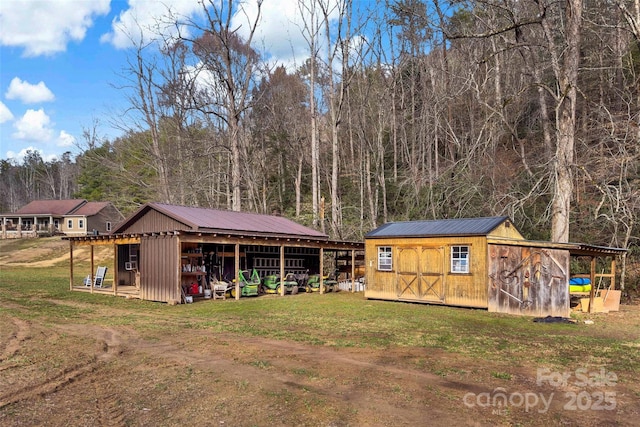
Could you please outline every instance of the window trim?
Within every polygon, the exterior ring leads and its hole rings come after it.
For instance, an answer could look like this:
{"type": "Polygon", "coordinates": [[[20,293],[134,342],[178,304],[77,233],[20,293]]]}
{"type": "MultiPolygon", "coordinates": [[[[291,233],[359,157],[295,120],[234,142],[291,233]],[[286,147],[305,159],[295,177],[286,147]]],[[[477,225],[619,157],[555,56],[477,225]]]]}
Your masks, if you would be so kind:
{"type": "Polygon", "coordinates": [[[388,272],[393,271],[393,246],[377,246],[377,271],[388,272]],[[382,264],[381,261],[389,261],[382,264]]]}
{"type": "Polygon", "coordinates": [[[450,274],[470,274],[470,265],[471,245],[458,244],[456,245],[450,245],[450,274]],[[465,248],[466,257],[456,256],[455,258],[456,248],[459,255],[463,253],[462,248],[465,248]],[[467,267],[463,270],[460,270],[459,267],[455,267],[456,261],[462,266],[467,267]]]}

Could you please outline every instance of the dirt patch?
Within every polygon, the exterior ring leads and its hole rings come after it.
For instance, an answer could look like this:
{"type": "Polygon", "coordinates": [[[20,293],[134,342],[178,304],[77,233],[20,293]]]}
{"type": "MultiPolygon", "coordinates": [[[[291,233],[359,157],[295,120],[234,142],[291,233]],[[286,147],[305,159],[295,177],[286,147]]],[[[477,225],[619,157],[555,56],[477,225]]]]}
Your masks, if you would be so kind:
{"type": "MultiPolygon", "coordinates": [[[[44,238],[16,240],[0,240],[0,265],[13,266],[46,267],[51,267],[60,263],[68,263],[70,258],[69,242],[58,237],[48,237],[44,238]]],[[[74,247],[73,255],[75,262],[90,262],[90,249],[88,246],[74,247]]],[[[113,258],[113,248],[110,246],[98,246],[94,248],[94,259],[107,260],[113,258]]]]}
{"type": "MultiPolygon", "coordinates": [[[[624,379],[609,387],[538,384],[536,367],[503,365],[490,359],[475,359],[430,348],[402,347],[384,349],[340,348],[193,329],[182,332],[164,332],[161,325],[171,319],[158,319],[158,330],[144,335],[126,326],[99,326],[86,319],[79,318],[48,324],[7,315],[1,308],[10,308],[0,301],[0,425],[137,426],[323,426],[510,425],[563,426],[635,425],[640,413],[638,387],[634,380],[624,379]],[[603,409],[595,405],[601,391],[614,392],[614,408],[603,409]],[[497,395],[501,392],[511,399],[503,406],[497,395]],[[583,400],[570,401],[575,394],[583,400]]],[[[136,316],[134,311],[104,307],[101,312],[116,317],[136,316]]],[[[638,307],[629,309],[632,317],[640,314],[638,307]]]]}

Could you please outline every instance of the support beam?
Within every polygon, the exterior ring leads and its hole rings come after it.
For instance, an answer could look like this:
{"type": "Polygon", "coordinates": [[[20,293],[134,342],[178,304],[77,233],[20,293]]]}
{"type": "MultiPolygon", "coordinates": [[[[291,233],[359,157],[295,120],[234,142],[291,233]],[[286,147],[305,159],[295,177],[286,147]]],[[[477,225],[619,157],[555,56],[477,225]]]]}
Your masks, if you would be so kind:
{"type": "Polygon", "coordinates": [[[73,281],[74,277],[73,266],[74,261],[73,260],[73,241],[69,241],[70,259],[70,290],[73,290],[73,281]]]}
{"type": "Polygon", "coordinates": [[[356,257],[355,254],[355,250],[351,250],[351,293],[355,292],[355,261],[356,257]]]}
{"type": "Polygon", "coordinates": [[[615,285],[616,271],[616,260],[615,256],[612,256],[611,259],[611,272],[610,270],[611,276],[610,289],[615,291],[616,287],[615,285]]]}
{"type": "Polygon", "coordinates": [[[93,282],[94,284],[94,269],[95,271],[94,264],[94,247],[92,244],[90,247],[90,292],[93,293],[94,289],[93,282]]]}
{"type": "Polygon", "coordinates": [[[283,296],[285,295],[285,288],[284,284],[285,276],[285,248],[284,244],[281,244],[280,247],[280,295],[283,296]]]}
{"type": "Polygon", "coordinates": [[[238,300],[240,299],[240,248],[239,243],[235,243],[235,269],[236,273],[235,288],[235,299],[238,300]]]}
{"type": "Polygon", "coordinates": [[[114,251],[114,255],[113,272],[114,277],[113,282],[113,291],[114,295],[117,295],[118,279],[118,248],[114,243],[113,247],[114,251]]]}
{"type": "Polygon", "coordinates": [[[324,264],[323,266],[324,251],[322,247],[321,247],[319,251],[320,258],[319,267],[319,293],[322,294],[324,293],[324,285],[323,278],[324,264]]]}
{"type": "Polygon", "coordinates": [[[595,294],[595,287],[596,265],[596,257],[592,256],[591,258],[590,269],[590,277],[591,287],[589,299],[589,308],[588,312],[593,313],[594,300],[595,294]]]}

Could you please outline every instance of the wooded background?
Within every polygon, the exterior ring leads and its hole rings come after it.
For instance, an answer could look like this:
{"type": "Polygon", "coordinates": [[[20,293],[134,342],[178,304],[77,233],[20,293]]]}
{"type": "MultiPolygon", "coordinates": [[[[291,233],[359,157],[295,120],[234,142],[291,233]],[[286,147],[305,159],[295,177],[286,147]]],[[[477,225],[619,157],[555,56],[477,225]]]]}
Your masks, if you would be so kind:
{"type": "Polygon", "coordinates": [[[10,213],[33,199],[70,198],[111,201],[126,214],[148,201],[280,214],[323,230],[334,238],[356,240],[382,223],[401,220],[509,215],[528,239],[579,242],[629,248],[632,255],[637,253],[640,205],[640,0],[504,0],[432,1],[406,0],[379,2],[300,0],[297,8],[304,24],[299,28],[308,44],[308,58],[298,66],[270,64],[254,34],[260,18],[248,17],[241,29],[231,26],[231,16],[242,12],[242,4],[203,1],[203,16],[198,21],[176,16],[168,23],[185,30],[176,37],[139,42],[129,57],[128,68],[113,79],[129,108],[110,120],[122,130],[122,136],[111,141],[100,136],[98,121],[83,133],[81,154],[47,162],[33,151],[20,162],[1,160],[0,210],[10,213]]]}

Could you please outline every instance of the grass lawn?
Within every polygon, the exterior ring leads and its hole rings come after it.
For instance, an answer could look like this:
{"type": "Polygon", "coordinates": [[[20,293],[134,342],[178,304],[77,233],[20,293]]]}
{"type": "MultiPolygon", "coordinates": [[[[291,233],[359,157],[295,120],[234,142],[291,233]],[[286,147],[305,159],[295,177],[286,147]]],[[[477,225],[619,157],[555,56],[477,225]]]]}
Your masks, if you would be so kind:
{"type": "MultiPolygon", "coordinates": [[[[57,241],[0,242],[0,424],[5,425],[224,425],[410,425],[441,424],[470,425],[634,425],[634,416],[640,412],[640,307],[622,305],[620,311],[607,314],[573,314],[575,323],[535,323],[532,318],[490,313],[485,310],[364,299],[362,293],[299,294],[282,297],[274,295],[227,300],[204,300],[178,306],[69,290],[67,247],[57,241]],[[468,405],[465,396],[494,396],[497,390],[556,399],[544,412],[512,404],[508,407],[468,405]],[[578,372],[615,374],[617,383],[610,387],[574,385],[578,372]],[[574,382],[563,386],[536,383],[540,368],[548,373],[572,373],[574,382]],[[617,406],[611,410],[599,410],[600,396],[612,392],[617,406]],[[189,398],[193,395],[214,397],[212,406],[189,398]],[[95,394],[106,396],[95,401],[95,394]]],[[[82,254],[73,253],[75,261],[82,263],[82,254]]]]}
{"type": "Polygon", "coordinates": [[[489,358],[510,365],[540,365],[561,368],[577,366],[592,367],[605,366],[612,371],[640,372],[638,318],[635,324],[620,324],[620,316],[603,314],[575,314],[576,323],[534,323],[531,318],[489,313],[485,310],[364,299],[362,293],[304,294],[283,297],[267,296],[221,301],[207,300],[188,305],[170,306],[165,304],[68,291],[68,266],[58,265],[46,268],[2,267],[0,274],[0,299],[11,304],[1,310],[26,319],[39,319],[53,323],[75,318],[82,318],[99,325],[126,324],[148,334],[189,329],[204,329],[338,347],[384,348],[397,347],[418,347],[433,348],[477,358],[489,358]],[[117,317],[101,314],[104,307],[126,310],[130,315],[117,317]],[[61,305],[55,301],[84,303],[80,305],[61,305]],[[588,318],[595,319],[595,324],[587,325],[582,321],[588,318]]]}

